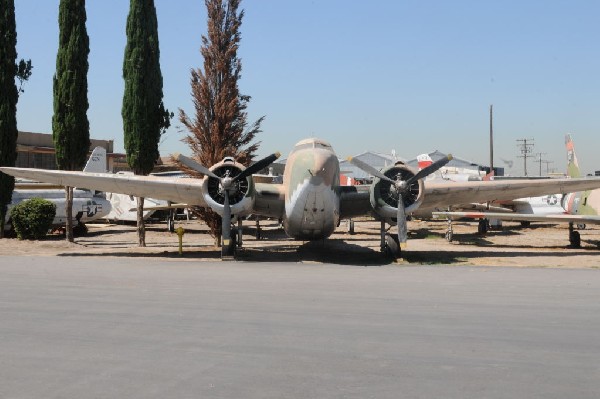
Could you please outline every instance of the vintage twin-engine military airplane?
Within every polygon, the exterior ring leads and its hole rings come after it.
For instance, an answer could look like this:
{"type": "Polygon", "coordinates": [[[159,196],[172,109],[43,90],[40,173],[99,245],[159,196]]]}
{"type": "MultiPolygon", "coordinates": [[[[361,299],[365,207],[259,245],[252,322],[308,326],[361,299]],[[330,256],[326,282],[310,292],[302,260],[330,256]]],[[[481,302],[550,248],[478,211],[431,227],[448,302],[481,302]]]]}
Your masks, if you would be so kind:
{"type": "Polygon", "coordinates": [[[600,187],[600,178],[560,179],[537,181],[505,181],[423,182],[424,178],[446,164],[452,157],[444,158],[419,171],[414,170],[401,162],[379,171],[355,159],[350,161],[374,176],[373,184],[361,186],[339,186],[339,161],[330,144],[322,140],[311,138],[298,142],[287,158],[282,184],[253,182],[252,175],[269,165],[279,157],[279,153],[270,155],[247,168],[230,157],[208,168],[187,157],[178,156],[180,162],[206,176],[199,179],[178,179],[150,176],[137,176],[1,167],[0,171],[15,176],[58,184],[160,199],[203,207],[209,207],[222,216],[222,256],[233,256],[236,245],[236,234],[232,234],[232,221],[252,214],[280,219],[287,234],[296,239],[317,240],[329,237],[342,219],[371,214],[381,221],[381,249],[398,257],[407,240],[406,215],[418,209],[445,209],[456,204],[487,202],[548,194],[573,192],[600,187]],[[388,234],[386,223],[398,226],[397,234],[388,234]]]}

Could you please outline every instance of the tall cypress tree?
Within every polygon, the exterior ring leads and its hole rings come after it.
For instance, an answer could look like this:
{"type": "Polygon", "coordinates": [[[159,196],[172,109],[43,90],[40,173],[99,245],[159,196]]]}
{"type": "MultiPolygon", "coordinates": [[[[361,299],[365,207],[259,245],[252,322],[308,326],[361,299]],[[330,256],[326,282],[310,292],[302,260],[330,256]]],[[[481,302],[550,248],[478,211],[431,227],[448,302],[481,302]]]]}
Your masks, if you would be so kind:
{"type": "MultiPolygon", "coordinates": [[[[123,74],[125,86],[122,109],[125,148],[129,165],[136,175],[146,175],[150,173],[159,157],[158,146],[161,134],[169,127],[171,115],[163,106],[163,81],[159,61],[159,50],[158,25],[154,0],[131,0],[126,29],[127,41],[124,57],[123,68],[123,74]]],[[[143,217],[143,198],[138,198],[138,238],[140,246],[145,246],[145,231],[143,217]]]]}
{"type": "MultiPolygon", "coordinates": [[[[232,156],[239,162],[247,166],[253,159],[260,143],[252,143],[256,134],[260,132],[260,126],[264,118],[260,118],[248,127],[246,107],[251,97],[239,93],[238,81],[241,77],[242,66],[237,54],[241,39],[240,28],[244,14],[243,10],[238,12],[240,0],[205,0],[208,16],[208,36],[202,35],[201,53],[204,59],[204,71],[197,69],[191,71],[191,81],[193,100],[196,113],[193,119],[180,109],[180,120],[190,133],[184,140],[194,152],[194,158],[204,165],[210,166],[220,161],[226,156],[232,156]]],[[[221,235],[221,217],[210,209],[201,208],[195,210],[199,217],[206,222],[218,246],[221,235]]],[[[189,174],[198,175],[196,171],[185,169],[189,174]]]]}
{"type": "MultiPolygon", "coordinates": [[[[59,43],[56,64],[56,72],[53,80],[54,112],[52,120],[53,138],[56,151],[56,159],[59,169],[66,170],[72,170],[81,169],[85,164],[90,145],[89,132],[89,122],[87,116],[89,105],[87,96],[88,88],[87,80],[88,66],[89,40],[85,25],[86,21],[85,0],[61,0],[59,7],[59,43]]],[[[72,227],[72,209],[73,187],[66,187],[67,239],[73,242],[72,227]]]]}
{"type": "MultiPolygon", "coordinates": [[[[16,107],[18,99],[18,92],[15,84],[16,40],[17,42],[14,0],[0,0],[0,166],[14,166],[16,159],[16,143],[18,135],[16,117],[16,107]]],[[[0,237],[3,237],[7,205],[11,202],[12,192],[14,188],[14,178],[0,172],[0,237]]]]}
{"type": "MultiPolygon", "coordinates": [[[[22,90],[23,83],[29,79],[32,69],[31,60],[26,61],[20,60],[19,65],[15,63],[17,55],[16,48],[17,37],[16,28],[14,0],[0,0],[0,166],[14,166],[17,158],[16,144],[18,135],[16,116],[16,107],[19,95],[22,90]],[[18,89],[15,85],[15,78],[19,79],[20,85],[18,89]]],[[[5,174],[0,171],[0,238],[3,238],[6,213],[8,204],[10,204],[14,187],[14,177],[5,174]]]]}

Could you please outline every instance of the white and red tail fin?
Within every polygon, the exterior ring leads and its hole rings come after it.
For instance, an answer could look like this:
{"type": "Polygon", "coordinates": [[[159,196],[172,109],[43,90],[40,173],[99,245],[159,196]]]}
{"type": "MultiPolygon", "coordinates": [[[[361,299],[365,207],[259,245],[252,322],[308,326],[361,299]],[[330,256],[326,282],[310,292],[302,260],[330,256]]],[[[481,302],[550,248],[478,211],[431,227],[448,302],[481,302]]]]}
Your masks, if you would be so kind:
{"type": "Polygon", "coordinates": [[[106,149],[98,146],[99,147],[95,147],[83,170],[84,172],[95,173],[107,173],[107,160],[106,149]]]}
{"type": "Polygon", "coordinates": [[[429,165],[433,164],[433,161],[429,155],[430,154],[420,154],[422,155],[418,155],[417,158],[418,166],[419,170],[424,169],[424,168],[429,166],[429,165]]]}
{"type": "Polygon", "coordinates": [[[568,160],[567,168],[567,173],[569,177],[576,178],[582,176],[580,170],[577,158],[575,152],[574,143],[572,139],[571,134],[566,134],[565,139],[565,145],[567,153],[567,162],[568,160]]]}

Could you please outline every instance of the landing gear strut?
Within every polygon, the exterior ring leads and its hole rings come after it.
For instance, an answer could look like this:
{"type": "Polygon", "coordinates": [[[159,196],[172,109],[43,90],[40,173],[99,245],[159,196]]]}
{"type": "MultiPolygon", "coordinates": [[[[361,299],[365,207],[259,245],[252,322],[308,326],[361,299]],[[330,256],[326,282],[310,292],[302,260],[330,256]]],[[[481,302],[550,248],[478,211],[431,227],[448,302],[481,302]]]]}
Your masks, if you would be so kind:
{"type": "Polygon", "coordinates": [[[167,216],[167,228],[170,233],[174,233],[175,229],[175,211],[174,209],[170,209],[167,216]]]}
{"type": "Polygon", "coordinates": [[[261,238],[261,233],[260,220],[258,216],[256,216],[256,222],[255,220],[256,225],[256,229],[255,238],[258,240],[262,239],[261,238]]]}
{"type": "Polygon", "coordinates": [[[352,219],[348,219],[347,232],[351,235],[355,234],[354,221],[352,219]]]}
{"type": "Polygon", "coordinates": [[[447,220],[447,230],[445,234],[445,237],[448,243],[453,241],[453,228],[452,219],[449,217],[447,220]]]}

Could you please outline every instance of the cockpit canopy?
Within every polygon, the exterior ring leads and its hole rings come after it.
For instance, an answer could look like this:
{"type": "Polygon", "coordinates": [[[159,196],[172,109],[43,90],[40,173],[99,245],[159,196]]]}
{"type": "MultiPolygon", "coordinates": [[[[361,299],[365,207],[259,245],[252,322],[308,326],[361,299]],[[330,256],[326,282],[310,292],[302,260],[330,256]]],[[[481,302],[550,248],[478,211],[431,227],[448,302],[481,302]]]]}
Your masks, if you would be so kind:
{"type": "Polygon", "coordinates": [[[332,146],[327,142],[323,140],[315,138],[310,138],[308,139],[304,139],[299,142],[294,146],[294,150],[313,148],[317,148],[326,149],[333,151],[332,146]]]}

